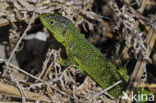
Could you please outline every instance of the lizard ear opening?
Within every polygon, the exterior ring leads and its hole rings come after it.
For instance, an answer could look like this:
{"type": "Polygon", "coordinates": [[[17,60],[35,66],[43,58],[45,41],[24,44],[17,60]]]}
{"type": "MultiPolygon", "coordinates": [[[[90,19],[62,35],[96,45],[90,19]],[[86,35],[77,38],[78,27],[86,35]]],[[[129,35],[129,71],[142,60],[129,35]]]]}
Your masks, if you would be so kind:
{"type": "Polygon", "coordinates": [[[66,33],[66,30],[63,30],[62,35],[64,37],[66,33]]]}

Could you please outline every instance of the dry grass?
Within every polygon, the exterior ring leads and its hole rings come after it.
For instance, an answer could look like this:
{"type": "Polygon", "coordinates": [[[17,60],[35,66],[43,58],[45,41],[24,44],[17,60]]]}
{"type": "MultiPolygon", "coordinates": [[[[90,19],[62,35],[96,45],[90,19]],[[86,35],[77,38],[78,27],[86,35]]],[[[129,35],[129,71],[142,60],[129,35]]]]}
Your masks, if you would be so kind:
{"type": "MultiPolygon", "coordinates": [[[[117,100],[113,100],[113,97],[107,93],[108,88],[113,88],[114,85],[107,88],[103,89],[85,73],[84,74],[78,69],[77,64],[73,64],[68,67],[61,66],[58,62],[58,49],[63,48],[48,32],[45,28],[43,28],[38,18],[39,14],[44,13],[59,13],[68,18],[77,26],[79,30],[86,35],[87,39],[95,45],[106,56],[110,59],[117,68],[120,68],[120,65],[124,66],[126,63],[130,79],[126,92],[129,93],[139,87],[146,88],[155,95],[156,93],[155,89],[156,77],[154,74],[156,71],[155,59],[151,60],[152,56],[156,53],[155,41],[156,37],[156,24],[155,26],[156,15],[153,11],[156,7],[156,2],[153,0],[119,0],[115,2],[111,0],[102,1],[98,0],[47,0],[0,0],[0,48],[2,48],[0,51],[0,77],[1,75],[0,84],[0,102],[35,102],[40,101],[44,102],[65,103],[89,103],[119,103],[121,97],[117,100]],[[38,32],[42,32],[48,39],[40,40],[34,38],[38,32]],[[32,38],[24,39],[29,36],[32,38]],[[152,81],[151,85],[148,83],[152,81]]],[[[126,103],[126,100],[121,102],[126,103]]]]}

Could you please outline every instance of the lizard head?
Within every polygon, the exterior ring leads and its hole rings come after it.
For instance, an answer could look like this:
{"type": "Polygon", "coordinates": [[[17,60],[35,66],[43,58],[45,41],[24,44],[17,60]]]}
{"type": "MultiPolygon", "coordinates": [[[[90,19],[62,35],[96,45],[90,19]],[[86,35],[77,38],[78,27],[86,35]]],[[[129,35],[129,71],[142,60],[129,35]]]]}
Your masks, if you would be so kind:
{"type": "Polygon", "coordinates": [[[66,37],[66,36],[70,30],[70,29],[75,28],[74,24],[68,19],[67,18],[62,16],[58,14],[48,14],[44,13],[46,14],[41,14],[40,17],[39,17],[44,26],[52,33],[56,40],[62,43],[65,41],[66,37]]]}

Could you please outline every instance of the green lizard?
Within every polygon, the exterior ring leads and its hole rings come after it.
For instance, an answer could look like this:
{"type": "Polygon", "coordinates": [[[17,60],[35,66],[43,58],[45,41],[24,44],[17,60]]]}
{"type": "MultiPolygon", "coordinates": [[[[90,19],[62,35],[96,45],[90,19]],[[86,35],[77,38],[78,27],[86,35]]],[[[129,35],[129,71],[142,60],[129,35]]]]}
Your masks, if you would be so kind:
{"type": "MultiPolygon", "coordinates": [[[[62,59],[60,55],[59,56],[60,63],[67,66],[74,62],[75,62],[89,74],[98,84],[104,88],[106,88],[112,85],[118,81],[121,80],[121,77],[116,68],[104,55],[89,42],[85,39],[84,34],[80,33],[79,31],[71,21],[65,17],[62,16],[58,14],[41,14],[40,17],[40,19],[43,24],[53,35],[53,37],[65,47],[68,58],[66,60],[62,59]]],[[[121,94],[124,89],[124,82],[121,83],[110,90],[108,92],[116,98],[121,94]]]]}

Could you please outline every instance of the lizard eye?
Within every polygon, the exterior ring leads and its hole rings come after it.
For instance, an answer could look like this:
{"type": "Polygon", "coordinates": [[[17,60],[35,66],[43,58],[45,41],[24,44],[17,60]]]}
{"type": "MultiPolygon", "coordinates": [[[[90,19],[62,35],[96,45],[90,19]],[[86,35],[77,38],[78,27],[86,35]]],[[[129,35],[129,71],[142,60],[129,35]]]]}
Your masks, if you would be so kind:
{"type": "Polygon", "coordinates": [[[55,22],[52,20],[50,20],[49,23],[52,24],[55,22]]]}

